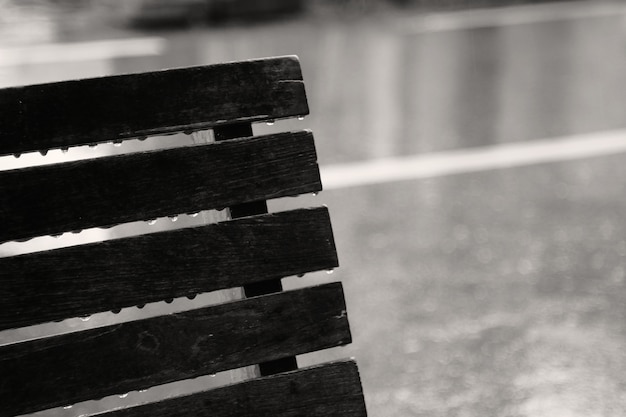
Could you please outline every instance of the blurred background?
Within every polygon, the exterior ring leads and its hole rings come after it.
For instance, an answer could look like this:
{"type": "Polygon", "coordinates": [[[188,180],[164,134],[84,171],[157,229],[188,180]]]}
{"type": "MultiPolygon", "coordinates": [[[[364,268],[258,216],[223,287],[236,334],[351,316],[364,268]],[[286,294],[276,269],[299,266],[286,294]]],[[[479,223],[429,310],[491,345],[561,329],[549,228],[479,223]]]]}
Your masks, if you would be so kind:
{"type": "MultiPolygon", "coordinates": [[[[324,360],[354,356],[359,364],[370,416],[409,416],[626,416],[626,198],[626,3],[603,1],[558,2],[485,0],[0,0],[0,87],[221,62],[295,53],[301,58],[311,113],[304,121],[280,121],[271,126],[254,125],[255,133],[307,128],[314,130],[325,189],[319,196],[271,202],[270,209],[327,204],[330,209],[342,267],[331,276],[324,273],[284,279],[287,288],[339,279],[344,283],[354,340],[351,346],[298,358],[302,366],[324,360]]],[[[0,158],[0,169],[94,155],[111,154],[193,139],[184,135],[140,145],[132,142],[38,154],[0,158]]],[[[88,325],[99,325],[119,318],[104,314],[87,322],[74,321],[18,332],[0,332],[0,344],[88,325]]],[[[29,251],[73,237],[0,245],[0,256],[29,251]]],[[[97,411],[103,406],[91,403],[39,414],[76,416],[97,411]]],[[[127,319],[178,306],[177,302],[121,312],[127,319]]],[[[86,240],[120,236],[124,229],[90,231],[74,238],[86,240]]],[[[107,407],[146,401],[140,392],[109,400],[107,407]]],[[[171,227],[171,220],[159,219],[150,231],[171,227]]],[[[181,392],[214,383],[203,379],[183,388],[181,392]]],[[[178,224],[194,224],[193,218],[181,218],[178,224]]],[[[180,389],[167,387],[165,396],[180,389]]]]}

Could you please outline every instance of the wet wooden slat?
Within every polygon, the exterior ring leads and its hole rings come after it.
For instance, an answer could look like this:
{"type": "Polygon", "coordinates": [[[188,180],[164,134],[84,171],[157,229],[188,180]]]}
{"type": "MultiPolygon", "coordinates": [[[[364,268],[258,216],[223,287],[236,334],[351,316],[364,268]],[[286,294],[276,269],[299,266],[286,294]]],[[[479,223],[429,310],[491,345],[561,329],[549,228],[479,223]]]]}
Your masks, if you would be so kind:
{"type": "Polygon", "coordinates": [[[299,61],[295,56],[187,68],[69,81],[46,84],[0,89],[0,154],[12,154],[151,135],[209,128],[234,121],[249,122],[299,116],[309,114],[299,61]]]}
{"type": "Polygon", "coordinates": [[[108,157],[0,172],[0,242],[103,226],[209,209],[226,207],[234,204],[319,191],[321,187],[312,132],[301,131],[226,141],[218,143],[108,157]]]}
{"type": "Polygon", "coordinates": [[[320,207],[245,218],[216,224],[156,233],[5,258],[0,259],[0,330],[27,326],[67,318],[87,316],[94,313],[180,297],[308,272],[335,268],[338,262],[327,208],[320,207]]]}
{"type": "Polygon", "coordinates": [[[192,395],[119,410],[101,416],[104,417],[237,417],[244,416],[267,417],[327,417],[331,416],[352,417],[366,417],[366,411],[357,364],[352,361],[342,361],[249,381],[192,395]]]}
{"type": "Polygon", "coordinates": [[[252,298],[197,310],[42,339],[0,347],[0,394],[0,416],[13,416],[115,394],[120,394],[178,380],[186,379],[284,357],[350,343],[351,337],[345,312],[345,303],[340,282],[299,290],[252,298]]]}

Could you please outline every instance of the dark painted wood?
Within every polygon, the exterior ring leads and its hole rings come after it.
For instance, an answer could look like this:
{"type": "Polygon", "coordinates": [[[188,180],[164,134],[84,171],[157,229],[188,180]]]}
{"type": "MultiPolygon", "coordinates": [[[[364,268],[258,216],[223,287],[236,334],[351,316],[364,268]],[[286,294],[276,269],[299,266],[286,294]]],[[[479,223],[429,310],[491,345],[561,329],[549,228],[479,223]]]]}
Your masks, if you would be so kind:
{"type": "Polygon", "coordinates": [[[357,365],[352,361],[342,361],[309,368],[276,376],[261,378],[196,394],[120,410],[103,415],[101,417],[246,417],[366,417],[366,410],[357,365]]]}
{"type": "Polygon", "coordinates": [[[226,141],[210,144],[108,157],[0,172],[0,242],[103,226],[228,206],[241,203],[318,191],[321,187],[312,132],[302,131],[226,141]]]}
{"type": "Polygon", "coordinates": [[[109,413],[108,417],[173,416],[366,416],[357,368],[353,362],[335,363],[298,371],[295,355],[351,343],[342,288],[338,283],[283,293],[280,277],[338,266],[327,210],[322,208],[256,216],[267,211],[267,199],[320,191],[321,186],[312,136],[308,131],[252,138],[252,122],[309,114],[299,64],[295,56],[271,59],[6,89],[0,90],[0,154],[12,154],[162,134],[214,128],[215,138],[224,143],[112,157],[0,173],[0,242],[226,207],[236,221],[0,259],[0,330],[71,317],[241,285],[250,299],[169,315],[0,347],[0,416],[15,416],[259,363],[262,375],[274,375],[194,395],[109,413]]]}
{"type": "Polygon", "coordinates": [[[314,287],[247,299],[197,310],[0,347],[0,416],[13,416],[115,394],[122,394],[160,384],[236,368],[257,363],[350,343],[351,337],[345,312],[345,302],[340,282],[314,287]]]}
{"type": "Polygon", "coordinates": [[[162,71],[97,78],[0,89],[0,154],[12,154],[167,133],[198,130],[235,122],[251,122],[304,115],[309,112],[298,58],[292,56],[162,71]]]}
{"type": "Polygon", "coordinates": [[[268,279],[337,267],[337,257],[327,208],[320,207],[245,218],[206,226],[182,229],[22,255],[0,259],[0,330],[20,327],[69,318],[87,316],[94,313],[239,286],[268,279]]]}
{"type": "MultiPolygon", "coordinates": [[[[279,276],[274,277],[274,279],[267,279],[247,284],[243,286],[243,292],[246,297],[251,297],[283,291],[282,283],[279,276]]],[[[297,361],[296,357],[288,357],[262,363],[258,365],[258,374],[262,376],[273,375],[279,373],[298,369],[297,361]]],[[[235,219],[247,216],[263,214],[268,212],[267,204],[265,200],[248,202],[229,207],[230,216],[235,219]]],[[[248,123],[242,124],[229,125],[217,127],[214,131],[216,140],[219,141],[252,135],[252,125],[248,123]]]]}

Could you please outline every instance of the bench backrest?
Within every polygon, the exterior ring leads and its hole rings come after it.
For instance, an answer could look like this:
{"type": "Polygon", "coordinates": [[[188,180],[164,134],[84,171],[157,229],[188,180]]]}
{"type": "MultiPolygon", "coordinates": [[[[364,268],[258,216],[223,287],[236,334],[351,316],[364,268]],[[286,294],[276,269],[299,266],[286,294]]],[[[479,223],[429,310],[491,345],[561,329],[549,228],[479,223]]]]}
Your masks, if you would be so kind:
{"type": "Polygon", "coordinates": [[[357,367],[353,361],[341,361],[298,370],[294,356],[351,342],[342,287],[338,282],[283,293],[280,278],[339,266],[327,209],[323,207],[268,214],[265,200],[321,191],[321,185],[312,132],[300,131],[253,137],[251,123],[307,115],[308,109],[299,63],[296,57],[277,58],[12,88],[0,90],[0,155],[11,155],[164,134],[212,129],[217,142],[10,170],[0,172],[0,243],[227,207],[233,220],[0,258],[0,331],[136,306],[228,288],[243,286],[247,299],[177,313],[0,346],[0,416],[14,416],[100,398],[251,365],[259,365],[261,377],[212,390],[110,412],[110,417],[161,416],[366,416],[357,367]]]}

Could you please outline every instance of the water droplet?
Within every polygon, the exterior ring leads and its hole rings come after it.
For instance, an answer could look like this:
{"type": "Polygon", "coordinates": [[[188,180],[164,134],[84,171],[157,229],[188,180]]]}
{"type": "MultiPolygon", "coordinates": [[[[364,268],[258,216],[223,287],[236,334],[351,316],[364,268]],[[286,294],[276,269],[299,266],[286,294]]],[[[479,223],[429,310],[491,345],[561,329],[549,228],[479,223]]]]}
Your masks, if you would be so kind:
{"type": "Polygon", "coordinates": [[[193,295],[189,295],[186,297],[190,300],[191,300],[195,299],[197,295],[195,294],[191,294],[193,295]]]}
{"type": "Polygon", "coordinates": [[[171,304],[173,301],[173,299],[171,298],[163,300],[166,302],[164,303],[171,304]]]}
{"type": "Polygon", "coordinates": [[[125,394],[118,395],[120,396],[118,397],[122,399],[125,398],[130,394],[127,393],[125,394]]]}
{"type": "Polygon", "coordinates": [[[43,156],[46,156],[48,152],[48,150],[42,150],[38,152],[43,156]]]}
{"type": "Polygon", "coordinates": [[[266,123],[267,126],[271,126],[274,125],[275,122],[272,120],[268,121],[266,123]]]}
{"type": "Polygon", "coordinates": [[[305,118],[305,116],[299,116],[298,119],[299,121],[303,121],[305,118]]]}
{"type": "Polygon", "coordinates": [[[145,141],[147,138],[147,136],[143,136],[136,138],[140,141],[145,141]]]}
{"type": "Polygon", "coordinates": [[[190,135],[194,132],[190,130],[186,130],[182,132],[186,135],[190,135]]]}
{"type": "Polygon", "coordinates": [[[80,317],[80,319],[81,321],[86,322],[90,320],[91,316],[86,316],[84,317],[80,317]]]}
{"type": "Polygon", "coordinates": [[[319,195],[319,192],[313,192],[312,195],[313,196],[315,197],[319,195]]]}
{"type": "Polygon", "coordinates": [[[62,235],[62,233],[58,234],[52,234],[51,236],[54,238],[60,238],[62,235]]]}
{"type": "Polygon", "coordinates": [[[68,153],[69,149],[70,148],[61,148],[61,152],[64,154],[68,153]]]}
{"type": "Polygon", "coordinates": [[[297,274],[297,277],[300,278],[304,277],[306,275],[303,273],[299,274],[297,274]]]}
{"type": "Polygon", "coordinates": [[[67,405],[69,406],[64,406],[63,409],[67,410],[72,408],[72,405],[67,405]]]}
{"type": "Polygon", "coordinates": [[[114,141],[113,144],[116,147],[120,147],[122,145],[122,141],[114,141]]]}
{"type": "Polygon", "coordinates": [[[178,216],[171,216],[169,217],[172,222],[176,222],[178,220],[178,216]]]}
{"type": "Polygon", "coordinates": [[[88,147],[91,148],[95,148],[99,145],[96,143],[91,143],[93,144],[89,144],[88,147]]]}
{"type": "Polygon", "coordinates": [[[157,219],[150,219],[152,220],[148,220],[147,223],[149,225],[154,225],[157,221],[157,219]]]}
{"type": "Polygon", "coordinates": [[[199,214],[199,212],[194,212],[196,213],[190,213],[189,216],[192,217],[197,217],[199,214]]]}
{"type": "Polygon", "coordinates": [[[16,158],[20,158],[21,156],[21,154],[19,153],[15,153],[13,156],[16,158]]]}
{"type": "Polygon", "coordinates": [[[110,311],[115,314],[119,314],[121,311],[121,310],[119,307],[118,309],[114,309],[110,311]]]}
{"type": "Polygon", "coordinates": [[[326,271],[327,275],[328,273],[329,275],[334,273],[334,270],[332,269],[330,269],[326,271]]]}

